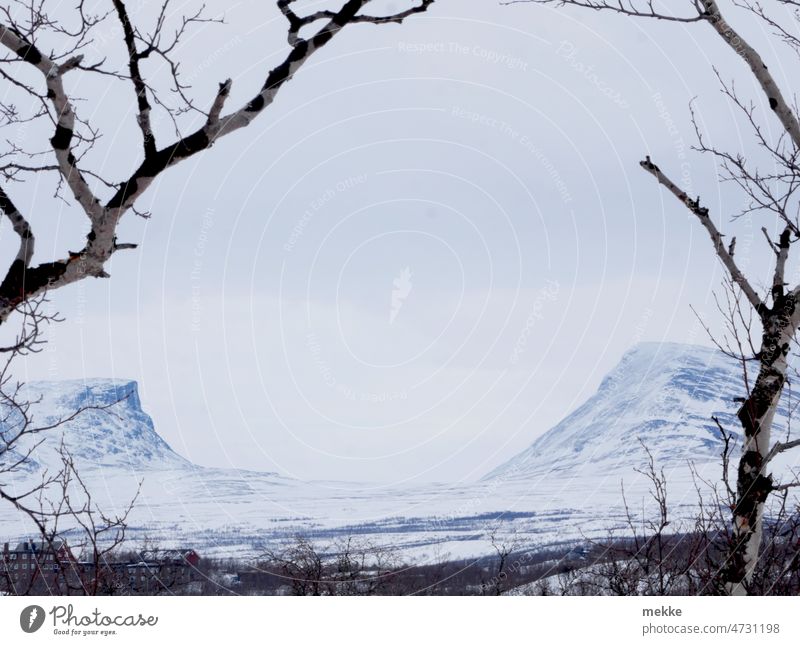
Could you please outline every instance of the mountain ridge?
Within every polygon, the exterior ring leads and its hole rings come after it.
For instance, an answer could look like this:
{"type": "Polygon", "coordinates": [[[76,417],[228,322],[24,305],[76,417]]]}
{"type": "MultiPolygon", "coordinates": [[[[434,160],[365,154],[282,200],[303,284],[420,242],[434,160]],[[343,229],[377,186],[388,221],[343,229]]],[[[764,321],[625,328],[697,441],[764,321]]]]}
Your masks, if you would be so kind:
{"type": "MultiPolygon", "coordinates": [[[[721,436],[712,415],[738,440],[740,435],[740,425],[735,415],[739,405],[734,399],[743,395],[744,385],[740,364],[715,348],[675,343],[644,342],[635,345],[624,353],[617,365],[603,378],[595,393],[575,410],[538,438],[526,449],[489,472],[481,480],[502,476],[525,477],[550,472],[576,471],[592,465],[611,471],[627,467],[644,442],[658,463],[674,464],[688,460],[706,461],[718,459],[722,448],[721,436]]],[[[787,425],[789,401],[800,401],[800,395],[787,390],[775,420],[776,432],[784,431],[787,425]]]]}
{"type": "MultiPolygon", "coordinates": [[[[29,416],[31,429],[55,425],[51,430],[27,438],[14,450],[17,455],[34,441],[43,440],[32,456],[27,470],[41,469],[58,462],[61,442],[81,470],[112,467],[135,471],[140,470],[193,467],[192,463],[176,453],[158,433],[152,419],[142,408],[137,382],[133,380],[93,378],[89,379],[32,381],[21,385],[17,398],[22,401],[30,401],[29,416]]],[[[5,431],[18,427],[22,417],[12,410],[5,431]]]]}

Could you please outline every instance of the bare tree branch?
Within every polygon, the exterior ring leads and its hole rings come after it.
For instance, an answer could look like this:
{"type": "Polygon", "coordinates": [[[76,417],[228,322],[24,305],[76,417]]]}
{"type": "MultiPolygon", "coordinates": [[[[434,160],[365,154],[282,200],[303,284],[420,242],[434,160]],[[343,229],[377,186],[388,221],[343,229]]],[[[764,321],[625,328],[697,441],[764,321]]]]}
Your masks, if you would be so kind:
{"type": "MultiPolygon", "coordinates": [[[[225,107],[232,88],[231,78],[220,83],[208,108],[201,111],[186,94],[187,86],[181,80],[178,61],[174,58],[178,44],[190,26],[219,20],[204,18],[201,10],[181,18],[172,35],[164,35],[168,28],[167,0],[163,0],[153,31],[145,32],[136,26],[134,16],[124,0],[112,0],[113,10],[105,14],[89,15],[80,2],[76,10],[79,25],[70,29],[50,19],[38,1],[26,0],[22,14],[0,9],[0,42],[11,54],[0,61],[0,66],[28,64],[42,75],[47,92],[42,94],[1,67],[0,74],[42,107],[29,116],[21,115],[12,105],[3,105],[9,122],[18,123],[28,119],[51,118],[55,129],[50,141],[50,153],[55,155],[56,164],[26,165],[13,158],[1,168],[10,180],[25,172],[43,172],[55,168],[59,174],[58,197],[63,182],[92,224],[84,247],[59,259],[32,266],[32,244],[25,249],[24,260],[0,286],[0,324],[4,323],[21,302],[88,277],[108,277],[105,265],[115,252],[134,245],[117,243],[116,233],[120,220],[128,210],[136,211],[135,202],[165,170],[198,153],[209,149],[217,140],[250,125],[273,102],[280,90],[316,52],[323,48],[347,25],[368,23],[378,25],[403,22],[408,17],[426,12],[436,0],[407,0],[411,6],[385,15],[370,15],[362,11],[372,0],[343,0],[339,10],[323,10],[301,16],[293,9],[294,0],[278,0],[276,4],[288,21],[289,50],[282,62],[267,72],[263,84],[249,100],[226,114],[225,107]],[[143,154],[126,180],[113,182],[92,169],[84,169],[84,155],[97,141],[101,134],[76,115],[72,100],[66,93],[63,79],[67,73],[78,74],[94,73],[131,83],[137,104],[137,123],[142,135],[143,154]],[[127,69],[123,72],[108,66],[104,60],[90,64],[84,58],[95,29],[112,13],[121,27],[127,69]],[[172,77],[172,91],[182,98],[182,108],[170,108],[146,79],[140,61],[156,55],[166,62],[172,77]],[[159,147],[151,115],[156,106],[172,119],[178,134],[174,141],[159,147]],[[201,126],[182,136],[177,120],[184,111],[200,112],[206,117],[201,126]],[[55,34],[64,45],[60,52],[44,53],[37,44],[37,35],[44,31],[55,34]],[[99,187],[113,186],[114,192],[103,199],[91,189],[90,177],[99,187]],[[309,35],[300,34],[303,26],[312,31],[309,35]]],[[[44,152],[15,149],[12,156],[39,155],[44,152]]],[[[6,199],[6,214],[16,219],[18,210],[6,199]]]]}
{"type": "Polygon", "coordinates": [[[715,252],[726,268],[734,282],[740,287],[755,310],[760,313],[764,310],[764,305],[759,297],[747,279],[737,265],[732,255],[723,243],[721,234],[709,216],[708,209],[700,205],[699,197],[693,200],[661,171],[648,157],[640,163],[641,167],[654,176],[660,184],[666,188],[695,215],[707,231],[715,248],[715,252]]]}

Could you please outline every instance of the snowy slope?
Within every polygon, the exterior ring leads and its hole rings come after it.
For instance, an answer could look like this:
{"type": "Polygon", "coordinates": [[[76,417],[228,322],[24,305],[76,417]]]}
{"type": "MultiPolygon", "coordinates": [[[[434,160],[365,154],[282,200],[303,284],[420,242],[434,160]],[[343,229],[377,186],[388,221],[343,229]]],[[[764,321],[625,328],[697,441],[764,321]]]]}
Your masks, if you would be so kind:
{"type": "MultiPolygon", "coordinates": [[[[157,433],[152,420],[141,408],[137,383],[133,381],[91,379],[83,381],[47,381],[24,384],[19,393],[18,400],[30,401],[30,428],[40,428],[57,425],[60,420],[75,418],[19,445],[16,456],[33,441],[45,440],[28,464],[30,470],[39,470],[46,467],[53,471],[59,462],[59,451],[62,439],[65,447],[82,471],[97,468],[134,471],[191,467],[190,463],[175,453],[157,433]]],[[[11,433],[19,427],[21,416],[11,411],[4,430],[11,433]]]]}
{"type": "MultiPolygon", "coordinates": [[[[140,404],[135,382],[115,381],[40,383],[27,386],[29,396],[43,399],[34,409],[38,423],[47,423],[84,405],[102,406],[120,400],[111,413],[91,410],[46,436],[44,445],[36,450],[37,464],[10,484],[19,488],[58,463],[57,448],[63,436],[96,500],[108,513],[124,508],[142,481],[142,491],[130,520],[132,537],[153,539],[165,544],[190,543],[207,553],[248,555],[301,532],[326,541],[334,536],[357,534],[397,546],[420,561],[435,556],[465,557],[489,552],[488,533],[503,518],[501,528],[532,546],[568,542],[624,529],[621,484],[631,507],[645,514],[651,502],[646,479],[635,471],[647,458],[638,440],[644,441],[668,476],[669,503],[676,516],[690,518],[695,513],[697,498],[689,460],[711,481],[719,479],[719,439],[710,415],[715,414],[732,430],[736,430],[734,397],[742,395],[739,366],[709,348],[670,344],[640,344],[628,352],[587,402],[543,435],[526,450],[474,484],[389,487],[366,483],[304,482],[270,473],[199,467],[180,457],[160,438],[140,404]]],[[[0,505],[0,537],[22,537],[29,529],[7,505],[0,505]]],[[[786,426],[785,411],[778,417],[778,427],[786,426]]]]}
{"type": "MultiPolygon", "coordinates": [[[[557,425],[538,439],[527,449],[487,475],[487,479],[498,477],[526,478],[551,472],[556,475],[562,471],[600,473],[627,469],[641,461],[643,442],[652,453],[657,463],[669,468],[679,466],[690,460],[697,462],[718,461],[721,449],[720,433],[711,416],[716,416],[725,428],[738,436],[740,427],[735,415],[739,405],[734,401],[744,393],[743,375],[740,364],[714,349],[699,346],[668,343],[642,343],[627,352],[619,363],[604,379],[595,395],[557,425]]],[[[788,391],[775,422],[776,432],[783,434],[787,426],[788,401],[797,403],[799,394],[788,391]]]]}

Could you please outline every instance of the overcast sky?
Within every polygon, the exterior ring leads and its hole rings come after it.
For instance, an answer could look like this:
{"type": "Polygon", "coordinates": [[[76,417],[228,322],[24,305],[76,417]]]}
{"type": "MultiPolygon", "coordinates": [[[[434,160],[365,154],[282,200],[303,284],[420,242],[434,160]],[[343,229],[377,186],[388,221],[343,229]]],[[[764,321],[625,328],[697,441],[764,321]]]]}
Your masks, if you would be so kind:
{"type": "MultiPolygon", "coordinates": [[[[738,256],[760,285],[768,274],[760,221],[728,223],[743,201],[735,192],[719,189],[712,160],[693,153],[688,103],[695,96],[698,119],[710,142],[748,150],[747,130],[720,92],[711,64],[763,108],[745,67],[704,25],[665,24],[531,5],[501,6],[492,0],[438,0],[429,13],[392,26],[355,25],[343,32],[282,90],[277,101],[252,125],[166,173],[138,203],[152,218],[127,217],[119,238],[142,246],[113,258],[110,281],[90,281],[52,293],[52,302],[67,320],[52,330],[46,351],[26,361],[25,379],[103,377],[135,379],[159,433],[180,453],[199,464],[269,470],[304,479],[455,482],[477,478],[518,452],[587,398],[625,350],[639,340],[708,343],[689,308],[691,304],[715,323],[711,292],[722,278],[704,230],[637,165],[645,153],[705,202],[719,221],[739,235],[738,256]]],[[[209,101],[219,81],[234,77],[233,105],[251,95],[286,49],[284,22],[270,2],[245,1],[226,8],[226,25],[204,25],[184,44],[183,69],[199,99],[209,101]]],[[[139,149],[130,87],[93,81],[71,89],[90,99],[79,108],[103,128],[102,164],[122,174],[136,164],[139,149]]],[[[78,248],[86,228],[77,210],[54,203],[46,186],[14,187],[16,198],[39,223],[38,261],[78,248]]],[[[779,80],[798,72],[769,47],[764,53],[779,80]]],[[[759,44],[763,36],[752,20],[738,25],[759,44]]],[[[4,249],[14,241],[6,223],[1,230],[4,249]]],[[[158,123],[164,142],[172,135],[166,122],[158,123]]],[[[229,3],[210,2],[212,14],[229,3]]]]}

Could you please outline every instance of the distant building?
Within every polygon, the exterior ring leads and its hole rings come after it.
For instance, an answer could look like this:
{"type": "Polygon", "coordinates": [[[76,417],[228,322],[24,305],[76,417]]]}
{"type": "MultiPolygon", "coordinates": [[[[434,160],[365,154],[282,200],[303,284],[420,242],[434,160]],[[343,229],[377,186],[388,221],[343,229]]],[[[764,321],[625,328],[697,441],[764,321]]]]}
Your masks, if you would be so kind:
{"type": "Polygon", "coordinates": [[[200,578],[197,568],[201,558],[194,549],[188,548],[142,551],[137,557],[118,560],[111,557],[100,562],[80,561],[73,556],[65,540],[57,539],[49,543],[45,541],[35,542],[31,540],[17,544],[14,548],[5,542],[0,563],[0,594],[23,595],[57,595],[85,591],[102,594],[132,594],[153,595],[161,593],[190,593],[192,588],[199,585],[200,578]]]}
{"type": "Polygon", "coordinates": [[[14,594],[40,594],[59,593],[63,587],[72,584],[80,584],[80,569],[65,540],[57,538],[50,542],[44,540],[36,541],[32,540],[20,542],[12,549],[8,543],[3,544],[2,560],[0,560],[0,590],[14,594]]]}
{"type": "Polygon", "coordinates": [[[139,561],[124,563],[117,563],[119,573],[126,576],[128,586],[132,593],[144,594],[171,593],[183,593],[188,591],[194,584],[199,582],[197,567],[200,561],[200,557],[193,548],[175,548],[171,549],[141,551],[139,561]]]}

